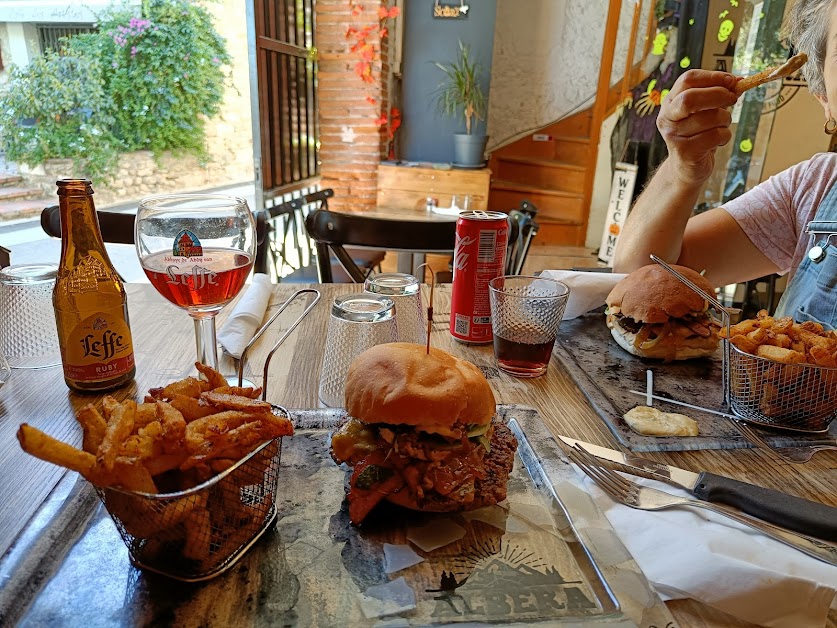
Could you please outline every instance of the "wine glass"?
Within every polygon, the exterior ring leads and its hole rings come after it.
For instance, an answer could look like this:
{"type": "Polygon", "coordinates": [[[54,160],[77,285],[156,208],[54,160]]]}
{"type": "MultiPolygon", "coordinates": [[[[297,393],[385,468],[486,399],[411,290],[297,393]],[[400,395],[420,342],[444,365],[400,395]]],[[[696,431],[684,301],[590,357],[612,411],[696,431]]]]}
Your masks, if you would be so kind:
{"type": "Polygon", "coordinates": [[[198,361],[218,370],[215,315],[240,292],[253,265],[256,241],[256,226],[245,199],[217,194],[168,194],[143,198],[139,204],[135,227],[135,243],[140,262],[151,283],[163,297],[187,311],[194,320],[198,361]]]}

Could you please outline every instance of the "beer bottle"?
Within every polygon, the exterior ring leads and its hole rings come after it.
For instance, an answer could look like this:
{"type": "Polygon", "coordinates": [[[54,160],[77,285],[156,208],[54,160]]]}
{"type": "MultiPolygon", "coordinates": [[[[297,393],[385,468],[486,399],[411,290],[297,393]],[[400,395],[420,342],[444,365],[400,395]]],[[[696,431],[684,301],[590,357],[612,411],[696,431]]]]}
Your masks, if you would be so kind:
{"type": "Polygon", "coordinates": [[[83,179],[64,179],[57,182],[58,189],[62,242],[61,258],[53,295],[54,306],[65,381],[70,389],[81,392],[91,392],[108,390],[131,382],[135,374],[135,363],[124,286],[109,258],[104,245],[92,196],[93,192],[91,182],[83,179]]]}

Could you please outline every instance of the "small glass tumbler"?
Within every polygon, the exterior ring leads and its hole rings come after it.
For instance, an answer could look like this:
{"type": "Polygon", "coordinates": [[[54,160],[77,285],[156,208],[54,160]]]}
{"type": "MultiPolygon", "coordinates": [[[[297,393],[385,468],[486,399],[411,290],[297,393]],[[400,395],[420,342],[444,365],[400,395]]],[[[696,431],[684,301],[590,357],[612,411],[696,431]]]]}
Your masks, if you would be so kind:
{"type": "Polygon", "coordinates": [[[345,382],[349,367],[354,358],[365,350],[376,345],[396,341],[395,306],[392,299],[363,293],[347,295],[336,298],[332,306],[319,385],[319,398],[322,403],[330,407],[343,407],[345,382]]]}
{"type": "Polygon", "coordinates": [[[531,276],[502,276],[489,281],[490,304],[495,356],[501,370],[517,377],[538,377],[545,373],[570,292],[568,285],[555,280],[531,276]]]}
{"type": "Polygon", "coordinates": [[[413,275],[402,273],[384,273],[368,278],[364,284],[364,292],[389,297],[395,304],[395,319],[397,332],[396,336],[398,342],[402,342],[422,344],[426,343],[426,318],[423,310],[419,280],[413,275]]]}
{"type": "Polygon", "coordinates": [[[51,264],[11,265],[0,270],[0,352],[6,357],[12,369],[31,369],[55,366],[62,363],[52,298],[58,266],[51,264]]]}

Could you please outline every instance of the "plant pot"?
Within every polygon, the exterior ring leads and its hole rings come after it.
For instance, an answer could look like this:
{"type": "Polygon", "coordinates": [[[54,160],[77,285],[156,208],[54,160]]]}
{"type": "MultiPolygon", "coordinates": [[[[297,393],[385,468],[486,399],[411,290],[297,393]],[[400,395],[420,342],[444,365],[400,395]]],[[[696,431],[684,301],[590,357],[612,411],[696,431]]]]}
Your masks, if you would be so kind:
{"type": "Polygon", "coordinates": [[[483,166],[485,159],[484,155],[487,142],[489,136],[482,134],[453,134],[454,146],[454,153],[453,166],[476,168],[483,166]]]}

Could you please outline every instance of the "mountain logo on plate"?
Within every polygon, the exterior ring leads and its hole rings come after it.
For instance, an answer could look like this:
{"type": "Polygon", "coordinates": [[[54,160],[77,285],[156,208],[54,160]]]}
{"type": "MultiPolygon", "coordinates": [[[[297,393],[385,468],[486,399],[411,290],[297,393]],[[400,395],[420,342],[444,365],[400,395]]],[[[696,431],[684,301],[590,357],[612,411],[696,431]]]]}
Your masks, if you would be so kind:
{"type": "Polygon", "coordinates": [[[472,621],[505,619],[509,620],[542,618],[566,615],[583,615],[596,612],[597,606],[585,592],[586,584],[581,580],[566,580],[555,566],[546,566],[540,558],[527,548],[505,545],[501,543],[500,552],[489,552],[483,546],[455,561],[460,564],[441,572],[439,589],[425,589],[429,593],[435,593],[436,606],[431,616],[435,618],[466,617],[472,621]]]}

